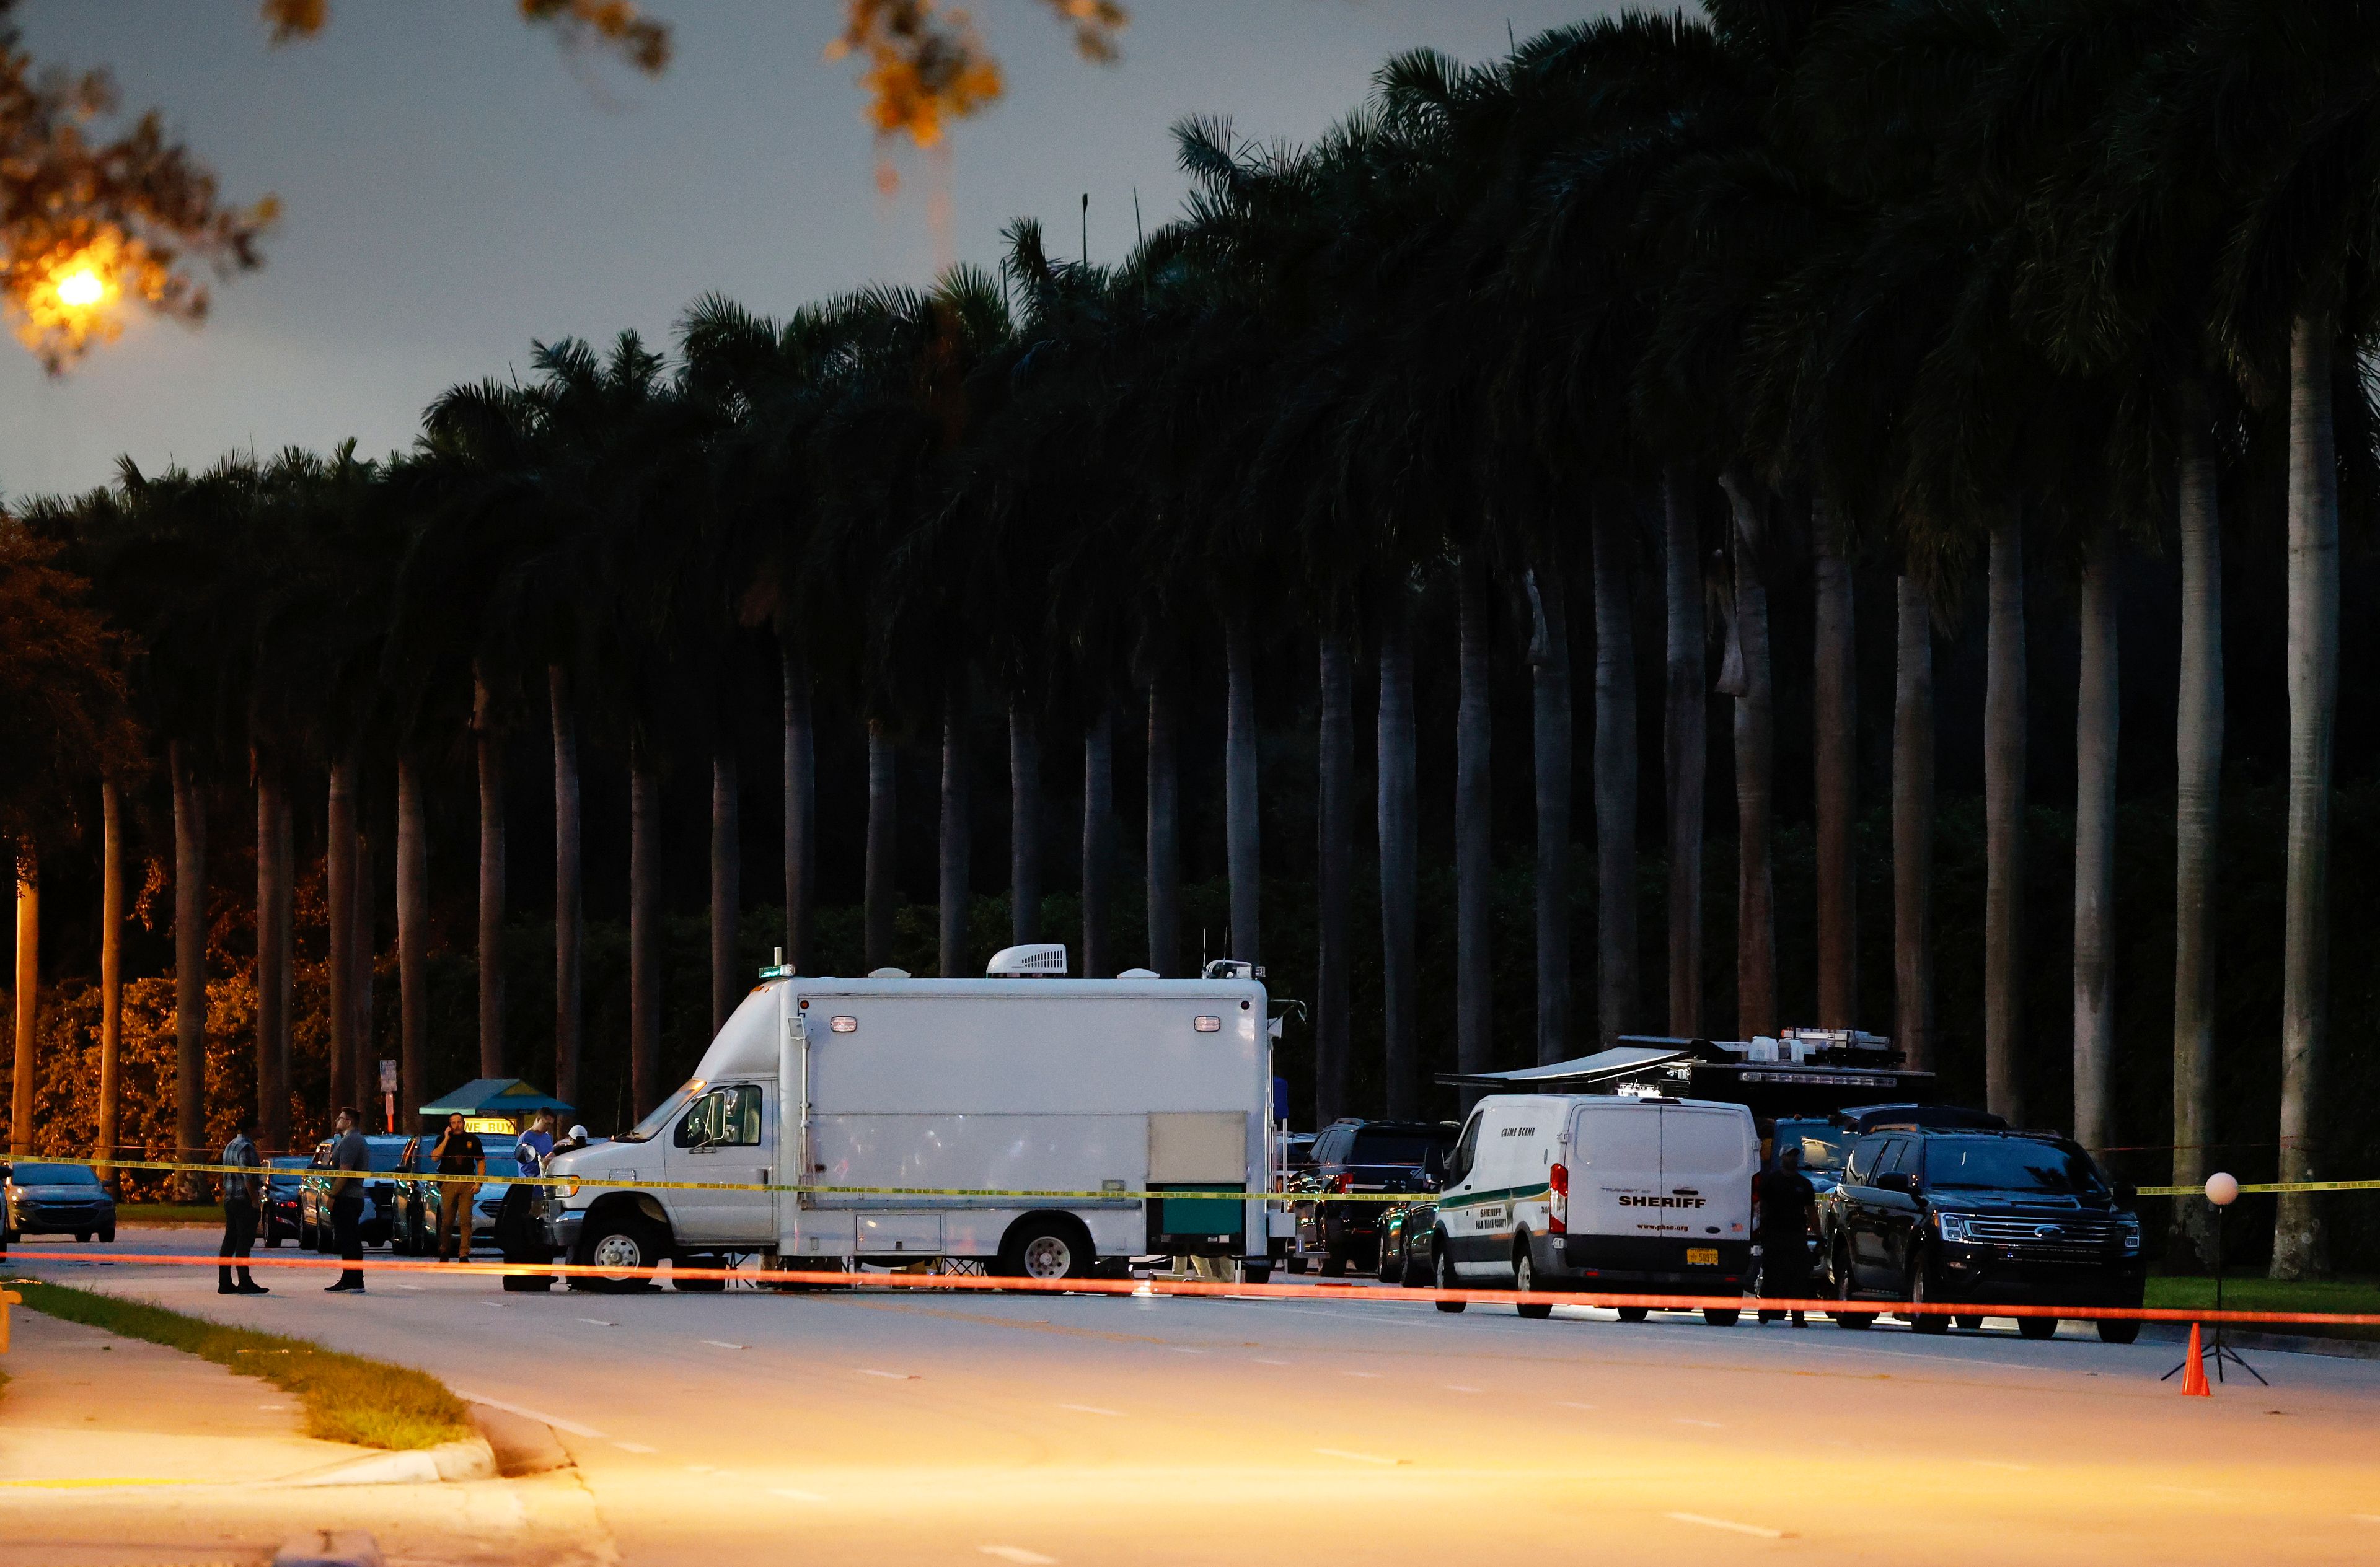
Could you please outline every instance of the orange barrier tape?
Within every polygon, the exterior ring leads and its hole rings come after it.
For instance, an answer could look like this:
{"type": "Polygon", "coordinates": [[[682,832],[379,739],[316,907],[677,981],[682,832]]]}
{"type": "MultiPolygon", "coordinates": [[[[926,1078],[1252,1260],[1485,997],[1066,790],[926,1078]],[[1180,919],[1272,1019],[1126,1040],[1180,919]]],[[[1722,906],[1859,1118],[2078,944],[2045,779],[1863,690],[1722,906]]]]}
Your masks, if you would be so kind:
{"type": "Polygon", "coordinates": [[[565,1263],[442,1262],[425,1259],[368,1258],[353,1263],[333,1257],[258,1255],[243,1262],[207,1255],[119,1254],[98,1258],[86,1251],[28,1251],[19,1248],[6,1254],[10,1260],[78,1262],[94,1266],[143,1265],[280,1267],[303,1270],[457,1273],[656,1282],[665,1278],[747,1282],[759,1287],[805,1289],[877,1287],[1132,1296],[1193,1296],[1417,1303],[1452,1301],[1487,1306],[1530,1304],[1686,1310],[1795,1311],[1859,1316],[1930,1314],[2212,1323],[2380,1326],[2380,1313],[2279,1312],[2089,1306],[1767,1297],[1733,1296],[1677,1296],[1591,1292],[1419,1288],[1373,1289],[1345,1285],[1250,1284],[1164,1278],[1045,1280],[964,1275],[786,1272],[692,1267],[612,1269],[565,1263]]]}

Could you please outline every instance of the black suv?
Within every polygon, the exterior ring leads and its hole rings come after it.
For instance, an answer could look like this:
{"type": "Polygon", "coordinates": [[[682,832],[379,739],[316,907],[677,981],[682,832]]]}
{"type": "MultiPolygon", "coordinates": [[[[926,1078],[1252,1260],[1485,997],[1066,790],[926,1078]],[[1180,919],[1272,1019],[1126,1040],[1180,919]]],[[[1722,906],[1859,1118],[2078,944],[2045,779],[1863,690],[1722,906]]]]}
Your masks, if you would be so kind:
{"type": "Polygon", "coordinates": [[[1343,1119],[1324,1129],[1315,1142],[1313,1170],[1294,1182],[1299,1248],[1305,1254],[1321,1253],[1325,1276],[1342,1276],[1351,1262],[1366,1272],[1378,1268],[1380,1223],[1390,1204],[1378,1201],[1334,1202],[1327,1199],[1335,1193],[1427,1193],[1436,1191],[1444,1175],[1446,1159],[1462,1128],[1454,1122],[1368,1121],[1343,1119]]]}
{"type": "MultiPolygon", "coordinates": [[[[1846,1301],[1869,1299],[2135,1308],[2142,1304],[2145,1266],[2132,1187],[2110,1183],[2082,1147],[2053,1133],[1903,1127],[1867,1134],[1852,1145],[1840,1184],[1829,1197],[1828,1275],[1835,1296],[1846,1301]]],[[[2102,1340],[2123,1344],[2138,1337],[2137,1320],[2101,1320],[2096,1324],[2102,1340]]],[[[2024,1317],[2018,1328],[2028,1338],[2047,1338],[2056,1332],[2056,1319],[2024,1317]]],[[[1930,1313],[1912,1316],[1912,1327],[1921,1332],[1947,1332],[1951,1319],[1930,1313]]],[[[1841,1326],[1866,1327],[1874,1314],[1838,1313],[1841,1326]]],[[[1982,1316],[1960,1315],[1959,1326],[1980,1327],[1982,1316]]]]}

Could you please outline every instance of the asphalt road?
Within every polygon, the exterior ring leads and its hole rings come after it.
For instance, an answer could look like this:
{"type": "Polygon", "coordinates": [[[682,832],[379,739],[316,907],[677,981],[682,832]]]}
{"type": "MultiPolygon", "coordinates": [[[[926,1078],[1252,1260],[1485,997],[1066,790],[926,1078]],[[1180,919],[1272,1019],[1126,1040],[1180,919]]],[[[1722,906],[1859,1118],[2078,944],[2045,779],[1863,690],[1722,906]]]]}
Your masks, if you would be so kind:
{"type": "MultiPolygon", "coordinates": [[[[276,1293],[253,1301],[215,1296],[211,1270],[25,1263],[17,1268],[423,1367],[463,1393],[536,1413],[561,1430],[628,1563],[1309,1563],[1320,1553],[1371,1564],[1518,1561],[2107,1563],[2369,1562],[2380,1559],[2380,1362],[2281,1354],[2254,1356],[2271,1388],[2234,1380],[2209,1400],[2178,1396],[2172,1344],[2102,1345],[2084,1329],[2031,1344],[2004,1330],[1920,1339],[1891,1322],[1854,1334],[1828,1325],[1710,1328],[1695,1318],[1622,1325],[1607,1313],[1563,1310],[1546,1322],[1477,1306],[1459,1317],[1368,1288],[1329,1300],[1166,1299],[863,1291],[818,1295],[504,1295],[487,1276],[380,1274],[360,1298],[322,1295],[325,1275],[261,1272],[276,1293]]],[[[212,1252],[212,1236],[127,1230],[117,1248],[212,1252]]]]}

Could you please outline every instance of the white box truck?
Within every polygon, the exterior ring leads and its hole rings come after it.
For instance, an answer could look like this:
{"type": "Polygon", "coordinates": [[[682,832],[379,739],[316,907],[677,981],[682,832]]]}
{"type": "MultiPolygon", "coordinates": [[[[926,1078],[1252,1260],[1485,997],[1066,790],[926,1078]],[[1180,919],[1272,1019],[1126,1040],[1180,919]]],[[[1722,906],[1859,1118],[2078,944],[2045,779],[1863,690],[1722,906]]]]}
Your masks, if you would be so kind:
{"type": "MultiPolygon", "coordinates": [[[[1662,1296],[1740,1296],[1750,1268],[1752,1182],[1758,1166],[1757,1139],[1750,1111],[1741,1104],[1638,1095],[1512,1094],[1483,1097],[1463,1127],[1435,1209],[1430,1272],[1439,1286],[1571,1290],[1662,1296]]],[[[1718,1324],[1735,1321],[1736,1308],[1711,1308],[1706,1314],[1718,1324]]],[[[1523,1316],[1546,1317],[1549,1304],[1522,1302],[1523,1316]]],[[[1642,1319],[1648,1308],[1625,1308],[1622,1318],[1642,1319]]]]}
{"type": "Polygon", "coordinates": [[[840,1272],[859,1264],[965,1259],[997,1274],[1050,1279],[1119,1273],[1135,1255],[1194,1255],[1238,1260],[1252,1281],[1266,1277],[1287,1218],[1261,1201],[1276,1149],[1268,994],[1245,964],[1212,964],[1206,979],[1168,981],[1139,970],[1111,980],[1065,980],[1063,947],[1010,948],[981,980],[799,976],[772,970],[726,1022],[688,1081],[628,1133],[554,1157],[545,1238],[561,1258],[598,1268],[728,1264],[758,1257],[765,1269],[840,1272]],[[682,1183],[844,1188],[872,1190],[697,1190],[682,1183]]]}

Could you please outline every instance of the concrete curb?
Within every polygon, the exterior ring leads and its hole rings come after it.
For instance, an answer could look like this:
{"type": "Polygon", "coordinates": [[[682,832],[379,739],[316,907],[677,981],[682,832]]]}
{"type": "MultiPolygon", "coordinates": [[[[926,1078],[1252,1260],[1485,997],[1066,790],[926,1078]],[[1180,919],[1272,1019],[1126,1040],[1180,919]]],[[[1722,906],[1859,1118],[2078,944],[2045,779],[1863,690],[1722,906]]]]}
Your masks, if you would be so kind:
{"type": "Polygon", "coordinates": [[[486,1438],[477,1436],[427,1449],[390,1452],[341,1464],[280,1483],[296,1487],[458,1482],[498,1478],[499,1472],[494,1453],[486,1438]]]}
{"type": "Polygon", "coordinates": [[[573,1467],[573,1461],[551,1427],[541,1421],[499,1406],[473,1401],[467,1403],[471,1418],[492,1451],[497,1472],[504,1478],[514,1478],[573,1467]]]}
{"type": "MultiPolygon", "coordinates": [[[[2288,1353],[2357,1359],[2380,1359],[2380,1341],[2254,1332],[2227,1329],[2224,1341],[2234,1348],[2266,1353],[2288,1353]]],[[[2157,1322],[2143,1324],[2143,1339],[2148,1342],[2179,1344],[2187,1343],[2190,1329],[2184,1324],[2157,1322]]]]}

